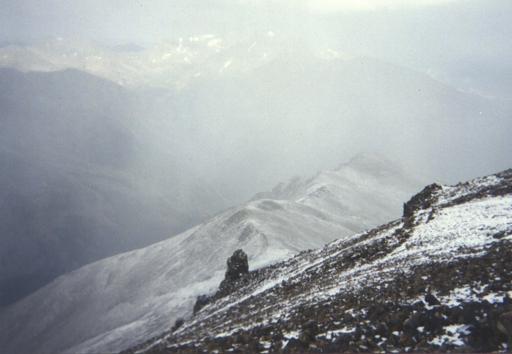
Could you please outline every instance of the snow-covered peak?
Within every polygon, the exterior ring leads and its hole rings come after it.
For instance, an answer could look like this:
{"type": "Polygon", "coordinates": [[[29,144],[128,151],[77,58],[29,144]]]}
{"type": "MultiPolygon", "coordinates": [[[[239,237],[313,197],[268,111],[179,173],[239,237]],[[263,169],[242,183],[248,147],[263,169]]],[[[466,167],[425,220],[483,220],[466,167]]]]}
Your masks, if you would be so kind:
{"type": "Polygon", "coordinates": [[[287,183],[280,183],[269,192],[260,193],[253,197],[253,200],[264,198],[291,200],[320,210],[327,215],[345,225],[355,225],[352,229],[355,233],[363,224],[365,229],[371,227],[375,219],[384,224],[389,219],[389,214],[398,215],[401,209],[401,203],[421,185],[419,181],[406,173],[397,165],[384,157],[374,153],[364,153],[356,156],[349,161],[340,165],[334,170],[323,171],[311,178],[303,178],[295,177],[287,183]],[[387,202],[393,207],[385,213],[384,206],[387,202]]]}
{"type": "Polygon", "coordinates": [[[248,254],[251,269],[262,267],[290,257],[302,250],[320,247],[333,239],[346,237],[399,215],[402,203],[408,199],[410,181],[400,186],[405,177],[396,174],[393,184],[389,178],[381,182],[369,172],[353,168],[320,173],[312,179],[299,179],[294,189],[293,181],[287,188],[291,191],[285,199],[283,193],[277,198],[267,195],[222,213],[184,233],[148,247],[102,260],[65,275],[9,308],[0,315],[0,344],[11,353],[36,351],[53,352],[95,352],[116,351],[135,344],[166,330],[176,318],[190,315],[196,296],[215,290],[225,271],[225,260],[237,249],[242,249],[248,254]]]}
{"type": "Polygon", "coordinates": [[[286,261],[247,275],[243,283],[228,294],[220,292],[189,321],[173,333],[168,333],[137,348],[138,352],[165,353],[183,350],[196,351],[268,350],[272,352],[317,351],[321,352],[364,351],[414,352],[458,350],[476,352],[502,351],[507,348],[505,324],[509,323],[510,305],[512,298],[512,262],[512,169],[497,174],[452,186],[429,185],[406,203],[403,218],[363,233],[340,239],[319,250],[304,252],[286,261]]]}

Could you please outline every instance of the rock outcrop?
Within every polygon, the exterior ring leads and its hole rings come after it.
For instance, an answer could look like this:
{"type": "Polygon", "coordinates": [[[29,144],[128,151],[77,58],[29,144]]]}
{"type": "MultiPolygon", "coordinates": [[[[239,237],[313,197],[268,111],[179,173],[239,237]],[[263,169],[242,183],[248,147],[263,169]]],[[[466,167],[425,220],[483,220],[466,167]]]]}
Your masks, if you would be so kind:
{"type": "Polygon", "coordinates": [[[193,309],[193,313],[194,315],[209,303],[219,298],[226,296],[244,285],[249,280],[244,278],[249,274],[248,256],[243,250],[239,249],[234,251],[233,255],[227,259],[227,268],[224,280],[220,283],[219,290],[213,295],[199,295],[193,309]]]}
{"type": "Polygon", "coordinates": [[[233,254],[227,261],[227,270],[225,274],[225,281],[229,282],[233,282],[239,280],[243,276],[249,273],[249,269],[248,260],[247,254],[242,250],[238,248],[233,254]]]}

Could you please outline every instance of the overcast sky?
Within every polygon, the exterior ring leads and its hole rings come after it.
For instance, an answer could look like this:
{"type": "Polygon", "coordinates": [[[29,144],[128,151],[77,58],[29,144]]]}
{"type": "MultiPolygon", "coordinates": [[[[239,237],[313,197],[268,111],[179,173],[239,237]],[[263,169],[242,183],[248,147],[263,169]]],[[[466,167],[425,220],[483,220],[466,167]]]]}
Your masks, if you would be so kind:
{"type": "Polygon", "coordinates": [[[245,28],[269,25],[278,27],[293,24],[300,26],[309,21],[324,21],[328,18],[335,18],[342,25],[350,25],[354,29],[352,18],[357,18],[357,29],[362,29],[403,30],[400,25],[406,26],[412,31],[411,22],[441,36],[449,36],[451,31],[467,31],[468,38],[474,35],[488,39],[488,35],[502,36],[510,32],[512,4],[510,0],[153,0],[149,1],[139,0],[0,0],[0,11],[1,35],[4,39],[30,39],[47,36],[78,36],[103,40],[132,41],[152,41],[182,33],[209,31],[219,32],[234,31],[245,28]]]}
{"type": "Polygon", "coordinates": [[[37,40],[51,37],[80,38],[112,44],[127,43],[145,44],[158,42],[165,39],[204,33],[232,34],[271,30],[295,35],[320,45],[333,45],[349,54],[373,56],[429,72],[433,75],[491,94],[509,92],[512,88],[512,1],[508,0],[150,0],[0,0],[0,42],[37,40]]]}

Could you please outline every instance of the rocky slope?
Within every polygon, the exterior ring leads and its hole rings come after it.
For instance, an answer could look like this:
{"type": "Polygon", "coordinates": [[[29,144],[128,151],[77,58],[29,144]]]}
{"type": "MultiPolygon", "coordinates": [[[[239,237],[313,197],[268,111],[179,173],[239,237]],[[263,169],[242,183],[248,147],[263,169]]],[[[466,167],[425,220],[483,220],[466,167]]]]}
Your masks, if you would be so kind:
{"type": "Polygon", "coordinates": [[[350,235],[399,215],[401,206],[418,184],[389,161],[373,156],[361,155],[333,171],[325,171],[302,183],[291,182],[285,189],[290,192],[288,196],[278,193],[280,188],[238,207],[225,211],[206,222],[179,235],[148,247],[102,260],[65,275],[0,313],[0,346],[12,353],[38,352],[43,353],[68,352],[93,353],[120,350],[163,332],[179,317],[190,315],[197,295],[214,291],[223,277],[225,260],[235,249],[243,248],[248,254],[252,270],[289,257],[302,250],[317,248],[336,238],[350,235]]]}
{"type": "Polygon", "coordinates": [[[497,174],[452,186],[430,185],[405,204],[402,218],[364,233],[340,239],[319,250],[303,252],[291,259],[247,274],[231,285],[231,294],[221,290],[196,315],[173,332],[154,339],[125,353],[220,352],[302,352],[432,351],[445,350],[481,352],[510,350],[512,341],[512,185],[512,169],[497,174]]]}

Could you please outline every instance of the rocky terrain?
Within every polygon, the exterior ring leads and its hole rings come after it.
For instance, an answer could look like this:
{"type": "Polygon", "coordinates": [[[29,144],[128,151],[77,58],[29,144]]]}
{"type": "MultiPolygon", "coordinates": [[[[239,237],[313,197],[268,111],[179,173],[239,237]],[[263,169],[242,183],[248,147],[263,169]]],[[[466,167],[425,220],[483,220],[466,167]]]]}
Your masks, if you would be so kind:
{"type": "Polygon", "coordinates": [[[237,207],[229,209],[179,235],[141,249],[110,257],[82,267],[61,277],[22,300],[0,312],[0,347],[11,353],[91,353],[114,352],[139,343],[166,330],[177,318],[191,315],[197,295],[215,292],[225,273],[225,260],[236,250],[241,248],[247,253],[251,271],[291,257],[303,250],[318,248],[335,239],[368,229],[400,215],[401,204],[418,188],[418,183],[390,161],[367,154],[359,156],[333,170],[322,172],[311,178],[294,180],[237,207]]]}
{"type": "MultiPolygon", "coordinates": [[[[453,186],[429,185],[405,204],[402,218],[366,232],[334,241],[322,249],[304,252],[286,261],[248,273],[238,271],[238,276],[228,276],[233,265],[231,258],[222,288],[215,295],[203,301],[192,318],[177,323],[173,330],[123,353],[270,352],[294,352],[443,351],[482,352],[511,350],[512,339],[512,171],[506,171],[453,186]]],[[[239,253],[233,257],[238,259],[238,269],[243,269],[244,257],[239,253]]]]}

